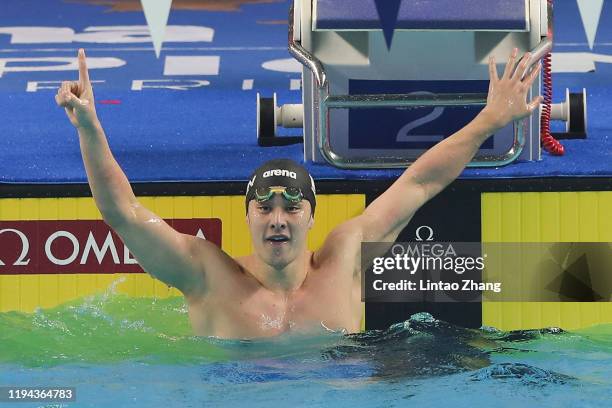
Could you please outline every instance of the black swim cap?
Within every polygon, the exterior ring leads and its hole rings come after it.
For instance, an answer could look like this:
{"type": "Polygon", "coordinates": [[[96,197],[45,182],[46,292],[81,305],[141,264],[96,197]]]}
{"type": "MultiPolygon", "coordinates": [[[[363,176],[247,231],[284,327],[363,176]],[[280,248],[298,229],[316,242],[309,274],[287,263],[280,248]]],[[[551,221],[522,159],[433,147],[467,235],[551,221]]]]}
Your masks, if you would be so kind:
{"type": "Polygon", "coordinates": [[[290,159],[275,159],[266,162],[255,170],[251,176],[246,189],[245,206],[248,214],[248,205],[251,200],[255,198],[255,190],[260,187],[265,188],[274,186],[291,187],[296,187],[300,189],[305,199],[310,202],[313,216],[316,205],[316,196],[314,180],[306,168],[290,159]]]}

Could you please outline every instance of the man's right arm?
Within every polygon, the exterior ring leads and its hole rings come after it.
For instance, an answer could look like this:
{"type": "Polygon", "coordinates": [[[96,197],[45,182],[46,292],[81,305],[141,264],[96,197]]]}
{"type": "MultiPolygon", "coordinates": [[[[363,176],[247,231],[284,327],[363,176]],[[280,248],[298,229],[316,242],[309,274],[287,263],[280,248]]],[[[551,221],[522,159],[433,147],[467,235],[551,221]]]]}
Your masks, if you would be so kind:
{"type": "Polygon", "coordinates": [[[229,266],[231,259],[212,243],[189,235],[177,232],[164,221],[140,204],[134,194],[126,176],[113,156],[101,125],[95,111],[93,92],[87,70],[84,52],[80,50],[79,55],[79,82],[65,82],[58,91],[56,102],[65,109],[69,119],[78,131],[81,151],[90,187],[97,206],[107,224],[117,232],[144,270],[167,284],[177,288],[186,295],[202,294],[206,291],[205,271],[229,266]],[[204,258],[206,266],[201,263],[204,258]]]}

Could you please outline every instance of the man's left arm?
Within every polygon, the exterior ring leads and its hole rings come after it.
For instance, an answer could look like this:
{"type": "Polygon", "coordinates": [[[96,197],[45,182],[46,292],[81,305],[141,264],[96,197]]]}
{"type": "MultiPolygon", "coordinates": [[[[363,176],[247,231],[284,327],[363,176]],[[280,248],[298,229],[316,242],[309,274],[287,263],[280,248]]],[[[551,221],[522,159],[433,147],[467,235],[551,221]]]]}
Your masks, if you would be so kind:
{"type": "Polygon", "coordinates": [[[427,151],[404,172],[392,186],[367,207],[363,214],[338,227],[340,231],[349,231],[360,236],[362,242],[371,242],[376,241],[393,242],[415,213],[422,205],[440,192],[449,184],[456,179],[478,151],[482,143],[491,135],[511,122],[528,116],[536,110],[543,98],[537,97],[527,104],[526,99],[529,89],[539,74],[541,63],[531,69],[528,64],[530,55],[526,54],[517,65],[516,60],[516,48],[509,59],[502,77],[498,77],[495,62],[492,57],[489,61],[490,83],[486,106],[469,124],[427,151]]]}

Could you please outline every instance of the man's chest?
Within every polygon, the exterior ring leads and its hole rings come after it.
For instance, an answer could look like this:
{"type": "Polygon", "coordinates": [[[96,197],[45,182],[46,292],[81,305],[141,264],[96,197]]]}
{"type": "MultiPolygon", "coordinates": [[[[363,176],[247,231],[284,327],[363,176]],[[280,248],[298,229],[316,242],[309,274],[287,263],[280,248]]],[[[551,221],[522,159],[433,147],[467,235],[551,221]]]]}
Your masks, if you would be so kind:
{"type": "Polygon", "coordinates": [[[299,290],[287,296],[281,296],[262,289],[243,293],[241,289],[216,299],[211,299],[200,305],[190,305],[190,315],[194,328],[199,323],[209,328],[206,335],[216,335],[226,337],[262,337],[273,336],[286,332],[309,332],[326,329],[356,331],[358,327],[360,308],[354,297],[355,289],[353,280],[340,277],[328,276],[324,279],[311,276],[299,290]],[[196,308],[202,308],[200,314],[196,308]]]}

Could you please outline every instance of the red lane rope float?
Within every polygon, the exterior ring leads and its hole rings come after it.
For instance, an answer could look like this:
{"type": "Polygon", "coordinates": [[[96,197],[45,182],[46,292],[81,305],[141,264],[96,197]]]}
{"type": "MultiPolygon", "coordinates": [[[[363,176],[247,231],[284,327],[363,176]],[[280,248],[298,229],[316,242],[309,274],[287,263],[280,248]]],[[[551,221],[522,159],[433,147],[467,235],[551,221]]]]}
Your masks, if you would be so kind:
{"type": "MultiPolygon", "coordinates": [[[[560,156],[564,154],[564,146],[550,134],[550,121],[552,106],[552,78],[551,53],[547,53],[543,59],[543,96],[544,100],[540,120],[540,136],[543,149],[553,155],[560,156]]],[[[548,35],[551,39],[553,33],[549,29],[548,35]]],[[[552,6],[552,0],[548,0],[548,4],[552,6]]]]}

